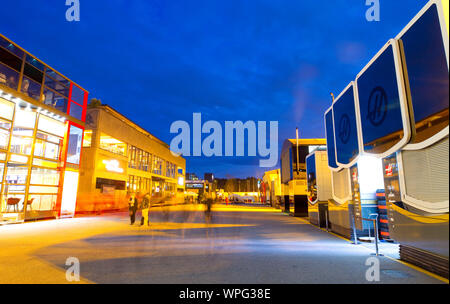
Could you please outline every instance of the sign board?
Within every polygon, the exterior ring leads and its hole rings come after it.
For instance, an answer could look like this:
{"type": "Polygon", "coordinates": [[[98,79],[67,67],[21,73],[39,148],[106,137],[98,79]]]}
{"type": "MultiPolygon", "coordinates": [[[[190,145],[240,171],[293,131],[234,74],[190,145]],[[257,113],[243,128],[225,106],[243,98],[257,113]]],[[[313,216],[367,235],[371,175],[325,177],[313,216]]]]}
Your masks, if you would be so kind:
{"type": "Polygon", "coordinates": [[[355,107],[355,99],[354,84],[352,81],[335,100],[332,107],[334,124],[334,134],[336,162],[340,167],[348,168],[355,164],[360,153],[360,147],[358,137],[356,116],[355,107]]]}
{"type": "Polygon", "coordinates": [[[313,204],[317,202],[318,198],[317,194],[316,165],[316,157],[315,153],[312,153],[307,156],[306,161],[307,184],[308,192],[308,198],[309,202],[313,204]]]}
{"type": "MultiPolygon", "coordinates": [[[[396,38],[399,43],[405,70],[406,89],[412,110],[412,138],[409,147],[411,149],[421,149],[438,141],[449,134],[448,124],[449,120],[449,79],[448,56],[448,25],[445,20],[444,12],[437,1],[430,1],[412,20],[400,33],[396,38]]],[[[448,7],[448,0],[446,2],[448,7]]]]}
{"type": "Polygon", "coordinates": [[[405,91],[402,69],[398,44],[395,40],[391,39],[375,56],[363,70],[357,75],[356,82],[357,94],[356,98],[357,102],[356,112],[359,130],[361,137],[363,154],[372,155],[380,158],[385,157],[400,149],[408,143],[411,135],[408,106],[405,91]]]}
{"type": "Polygon", "coordinates": [[[327,147],[328,165],[330,169],[336,171],[340,169],[336,161],[335,152],[334,130],[333,116],[333,112],[331,106],[325,113],[324,117],[325,127],[325,132],[327,147]]]}

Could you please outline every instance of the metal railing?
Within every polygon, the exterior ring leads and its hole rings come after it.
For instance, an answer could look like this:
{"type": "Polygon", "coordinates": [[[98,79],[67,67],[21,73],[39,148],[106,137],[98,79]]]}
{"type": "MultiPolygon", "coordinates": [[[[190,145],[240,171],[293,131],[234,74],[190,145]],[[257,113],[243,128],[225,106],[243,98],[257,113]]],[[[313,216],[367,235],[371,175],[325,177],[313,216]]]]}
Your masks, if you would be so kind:
{"type": "MultiPolygon", "coordinates": [[[[363,220],[372,222],[374,226],[374,234],[375,248],[376,252],[375,255],[377,256],[381,256],[383,255],[379,253],[379,249],[378,242],[379,244],[378,231],[378,216],[380,216],[376,213],[371,213],[373,214],[369,214],[369,218],[363,218],[361,219],[363,220]],[[370,218],[370,217],[374,216],[376,218],[370,218]]],[[[369,229],[369,240],[370,238],[370,227],[369,229]]]]}

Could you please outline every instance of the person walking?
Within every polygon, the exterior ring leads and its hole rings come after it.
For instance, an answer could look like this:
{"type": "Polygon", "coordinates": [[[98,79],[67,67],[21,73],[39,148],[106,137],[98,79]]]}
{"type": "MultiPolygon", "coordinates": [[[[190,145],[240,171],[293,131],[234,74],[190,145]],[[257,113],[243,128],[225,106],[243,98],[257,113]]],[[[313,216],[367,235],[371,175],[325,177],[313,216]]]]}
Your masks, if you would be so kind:
{"type": "Polygon", "coordinates": [[[146,221],[148,227],[149,225],[150,227],[149,218],[150,198],[150,197],[148,193],[143,197],[142,202],[142,206],[141,227],[146,221]]]}
{"type": "Polygon", "coordinates": [[[130,225],[132,225],[135,223],[137,208],[138,210],[137,201],[137,200],[132,194],[129,198],[128,202],[129,210],[130,221],[130,225]]]}

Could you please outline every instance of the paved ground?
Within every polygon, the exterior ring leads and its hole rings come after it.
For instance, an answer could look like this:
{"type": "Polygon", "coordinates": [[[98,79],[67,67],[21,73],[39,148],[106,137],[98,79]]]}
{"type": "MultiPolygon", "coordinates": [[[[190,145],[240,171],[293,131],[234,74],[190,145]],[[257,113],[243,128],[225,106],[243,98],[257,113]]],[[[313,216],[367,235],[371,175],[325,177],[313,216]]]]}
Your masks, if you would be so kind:
{"type": "MultiPolygon", "coordinates": [[[[211,224],[206,224],[200,206],[184,206],[167,209],[153,208],[151,218],[152,224],[150,228],[129,225],[126,214],[47,221],[0,227],[0,283],[65,283],[66,258],[77,257],[81,264],[81,283],[366,283],[365,274],[368,268],[365,263],[371,252],[371,244],[355,246],[344,240],[321,230],[300,219],[287,216],[274,209],[230,206],[215,207],[211,224]]],[[[437,279],[388,257],[380,257],[381,272],[380,283],[444,283],[437,279]]]]}

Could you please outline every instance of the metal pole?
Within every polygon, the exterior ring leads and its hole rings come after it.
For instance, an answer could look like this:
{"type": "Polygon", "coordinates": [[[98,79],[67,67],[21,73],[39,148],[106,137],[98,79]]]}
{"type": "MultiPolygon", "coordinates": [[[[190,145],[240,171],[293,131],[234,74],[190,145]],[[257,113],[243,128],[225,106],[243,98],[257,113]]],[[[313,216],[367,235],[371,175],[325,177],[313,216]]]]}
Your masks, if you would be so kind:
{"type": "Polygon", "coordinates": [[[354,240],[354,244],[357,245],[358,243],[356,229],[356,219],[354,213],[353,214],[353,228],[354,240]]]}
{"type": "Polygon", "coordinates": [[[329,227],[328,224],[329,226],[328,221],[328,209],[325,213],[326,217],[326,229],[327,233],[329,231],[329,227]]]}
{"type": "Polygon", "coordinates": [[[299,152],[298,147],[299,143],[299,139],[298,126],[296,129],[296,163],[297,175],[299,172],[299,152]]]}
{"type": "Polygon", "coordinates": [[[376,256],[379,256],[378,239],[378,230],[377,219],[378,215],[374,221],[375,230],[374,235],[375,233],[375,242],[376,252],[376,256]]]}

